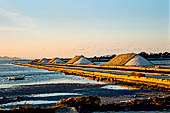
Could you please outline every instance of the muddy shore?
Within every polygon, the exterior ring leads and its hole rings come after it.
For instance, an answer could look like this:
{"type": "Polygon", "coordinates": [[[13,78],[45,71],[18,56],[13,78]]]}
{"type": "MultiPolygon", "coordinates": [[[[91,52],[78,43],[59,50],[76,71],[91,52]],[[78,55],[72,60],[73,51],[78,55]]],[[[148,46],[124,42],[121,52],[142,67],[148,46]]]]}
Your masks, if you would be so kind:
{"type": "MultiPolygon", "coordinates": [[[[103,88],[106,86],[111,85],[115,85],[113,84],[88,84],[68,83],[61,83],[59,84],[51,84],[31,85],[26,85],[8,88],[1,88],[0,91],[0,104],[7,104],[13,102],[27,101],[31,100],[34,101],[38,100],[53,101],[59,101],[62,99],[66,99],[70,97],[89,96],[96,96],[100,98],[101,102],[101,104],[106,105],[118,102],[125,102],[129,100],[139,99],[157,97],[163,97],[168,95],[170,93],[157,91],[149,90],[145,90],[137,89],[139,90],[125,89],[113,89],[103,88]],[[44,94],[52,94],[54,93],[63,93],[63,95],[46,96],[39,96],[37,97],[33,95],[44,94]],[[71,93],[68,95],[64,95],[66,93],[71,93]]],[[[48,104],[32,105],[35,106],[39,106],[44,107],[53,106],[57,104],[55,103],[46,103],[48,104]]],[[[10,106],[3,106],[6,107],[10,108],[15,107],[12,105],[8,105],[10,106]]]]}

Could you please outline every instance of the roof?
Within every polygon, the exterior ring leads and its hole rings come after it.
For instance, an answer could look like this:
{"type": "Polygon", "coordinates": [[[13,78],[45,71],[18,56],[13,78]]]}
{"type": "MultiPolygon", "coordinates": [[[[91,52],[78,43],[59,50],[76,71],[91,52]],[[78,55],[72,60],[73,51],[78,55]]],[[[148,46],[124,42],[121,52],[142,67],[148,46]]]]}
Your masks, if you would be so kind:
{"type": "Polygon", "coordinates": [[[67,62],[66,64],[72,64],[78,60],[82,57],[84,56],[82,55],[80,56],[76,56],[67,62]]]}
{"type": "Polygon", "coordinates": [[[128,53],[126,54],[122,54],[118,55],[113,58],[108,62],[105,64],[103,65],[110,66],[123,66],[124,65],[130,60],[137,55],[134,53],[128,53]]]}

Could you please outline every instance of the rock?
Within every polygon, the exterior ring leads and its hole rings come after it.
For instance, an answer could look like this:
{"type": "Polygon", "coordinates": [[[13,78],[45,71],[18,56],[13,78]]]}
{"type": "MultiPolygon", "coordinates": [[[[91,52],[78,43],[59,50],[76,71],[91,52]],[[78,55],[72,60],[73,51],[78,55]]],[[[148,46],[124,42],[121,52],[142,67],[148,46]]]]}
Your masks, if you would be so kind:
{"type": "Polygon", "coordinates": [[[99,97],[95,96],[84,96],[80,97],[71,97],[67,99],[63,99],[58,103],[55,105],[61,105],[71,107],[75,107],[78,112],[83,112],[85,113],[89,111],[94,111],[98,109],[100,105],[99,105],[101,101],[99,97]]]}
{"type": "Polygon", "coordinates": [[[136,98],[138,96],[136,94],[132,97],[136,98]]]}
{"type": "Polygon", "coordinates": [[[23,97],[17,96],[16,95],[16,100],[19,101],[21,101],[19,100],[23,97]]]}
{"type": "Polygon", "coordinates": [[[6,97],[2,97],[2,99],[8,99],[6,97]]]}
{"type": "Polygon", "coordinates": [[[66,108],[61,108],[56,110],[55,113],[78,113],[76,109],[74,108],[76,107],[64,107],[66,108]]]}

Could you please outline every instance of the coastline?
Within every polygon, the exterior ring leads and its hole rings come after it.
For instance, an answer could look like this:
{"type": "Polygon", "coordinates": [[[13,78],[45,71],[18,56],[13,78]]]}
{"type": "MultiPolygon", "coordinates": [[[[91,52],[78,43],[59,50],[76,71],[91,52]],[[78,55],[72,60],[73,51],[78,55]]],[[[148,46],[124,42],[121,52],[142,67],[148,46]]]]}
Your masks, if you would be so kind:
{"type": "MultiPolygon", "coordinates": [[[[142,89],[136,90],[124,89],[120,90],[116,89],[108,89],[102,88],[108,84],[88,84],[68,83],[70,84],[65,83],[61,83],[59,84],[47,84],[39,85],[19,86],[15,88],[10,88],[0,89],[0,97],[2,97],[0,103],[2,105],[9,105],[8,108],[23,106],[25,104],[13,105],[8,103],[14,103],[18,102],[20,103],[25,101],[26,104],[30,105],[35,107],[38,106],[45,108],[52,106],[55,106],[58,101],[59,103],[61,99],[66,99],[71,97],[92,96],[96,96],[101,99],[101,103],[99,104],[106,105],[122,102],[128,102],[129,100],[133,101],[136,99],[142,99],[158,97],[164,97],[168,95],[169,95],[169,93],[156,91],[150,90],[140,90],[142,89]],[[51,101],[55,103],[37,104],[29,104],[29,100],[35,101],[42,100],[51,101]]],[[[1,106],[1,110],[2,109],[6,106],[1,106]]]]}
{"type": "MultiPolygon", "coordinates": [[[[104,84],[100,82],[92,83],[59,83],[54,83],[34,84],[35,85],[29,84],[22,84],[16,85],[13,87],[5,88],[1,88],[0,91],[0,101],[2,106],[0,108],[3,109],[7,108],[12,109],[17,108],[17,110],[26,106],[32,106],[31,110],[32,109],[37,108],[38,105],[42,111],[50,108],[51,109],[55,108],[55,110],[60,108],[61,107],[65,108],[66,107],[76,107],[75,105],[73,106],[62,106],[62,99],[69,100],[71,97],[74,101],[74,98],[77,98],[78,100],[82,98],[91,98],[91,96],[100,99],[100,107],[103,109],[98,109],[99,112],[105,111],[109,111],[109,110],[113,111],[116,110],[111,108],[116,105],[117,105],[121,107],[123,111],[127,110],[123,108],[133,105],[134,106],[132,103],[133,103],[137,100],[140,104],[146,101],[147,103],[149,99],[149,101],[148,105],[159,106],[156,104],[161,104],[159,103],[161,102],[157,101],[153,105],[153,98],[158,98],[169,99],[169,95],[170,95],[169,91],[165,92],[166,90],[165,91],[158,88],[157,87],[157,91],[152,88],[146,87],[144,86],[140,87],[139,88],[140,84],[137,89],[136,85],[137,86],[138,85],[121,83],[111,82],[113,83],[103,80],[104,84]],[[56,102],[57,104],[58,102],[60,107],[56,106],[56,102]],[[135,88],[133,89],[134,86],[135,88]],[[124,107],[121,106],[123,105],[124,107]]],[[[163,104],[167,107],[165,109],[162,107],[156,110],[169,110],[170,108],[168,107],[170,104],[166,102],[166,103],[163,104]]],[[[137,110],[135,107],[134,108],[128,110],[137,110]]],[[[156,109],[146,109],[146,111],[150,110],[154,110],[156,109]]],[[[92,80],[96,80],[94,78],[94,76],[92,80]]],[[[75,75],[70,74],[74,77],[75,75]]],[[[86,77],[90,80],[91,78],[86,77]]],[[[94,113],[96,110],[93,109],[94,113]]],[[[12,112],[16,111],[14,110],[15,111],[10,111],[12,112]]],[[[120,108],[119,111],[121,111],[120,108]]]]}

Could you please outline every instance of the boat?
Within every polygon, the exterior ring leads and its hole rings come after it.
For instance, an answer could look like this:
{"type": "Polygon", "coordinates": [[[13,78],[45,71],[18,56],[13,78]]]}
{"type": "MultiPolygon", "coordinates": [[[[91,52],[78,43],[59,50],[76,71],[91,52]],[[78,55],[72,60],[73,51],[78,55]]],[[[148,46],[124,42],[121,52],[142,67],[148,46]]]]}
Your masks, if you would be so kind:
{"type": "Polygon", "coordinates": [[[25,76],[26,75],[22,75],[20,76],[16,76],[8,77],[8,80],[23,80],[25,76]]]}

